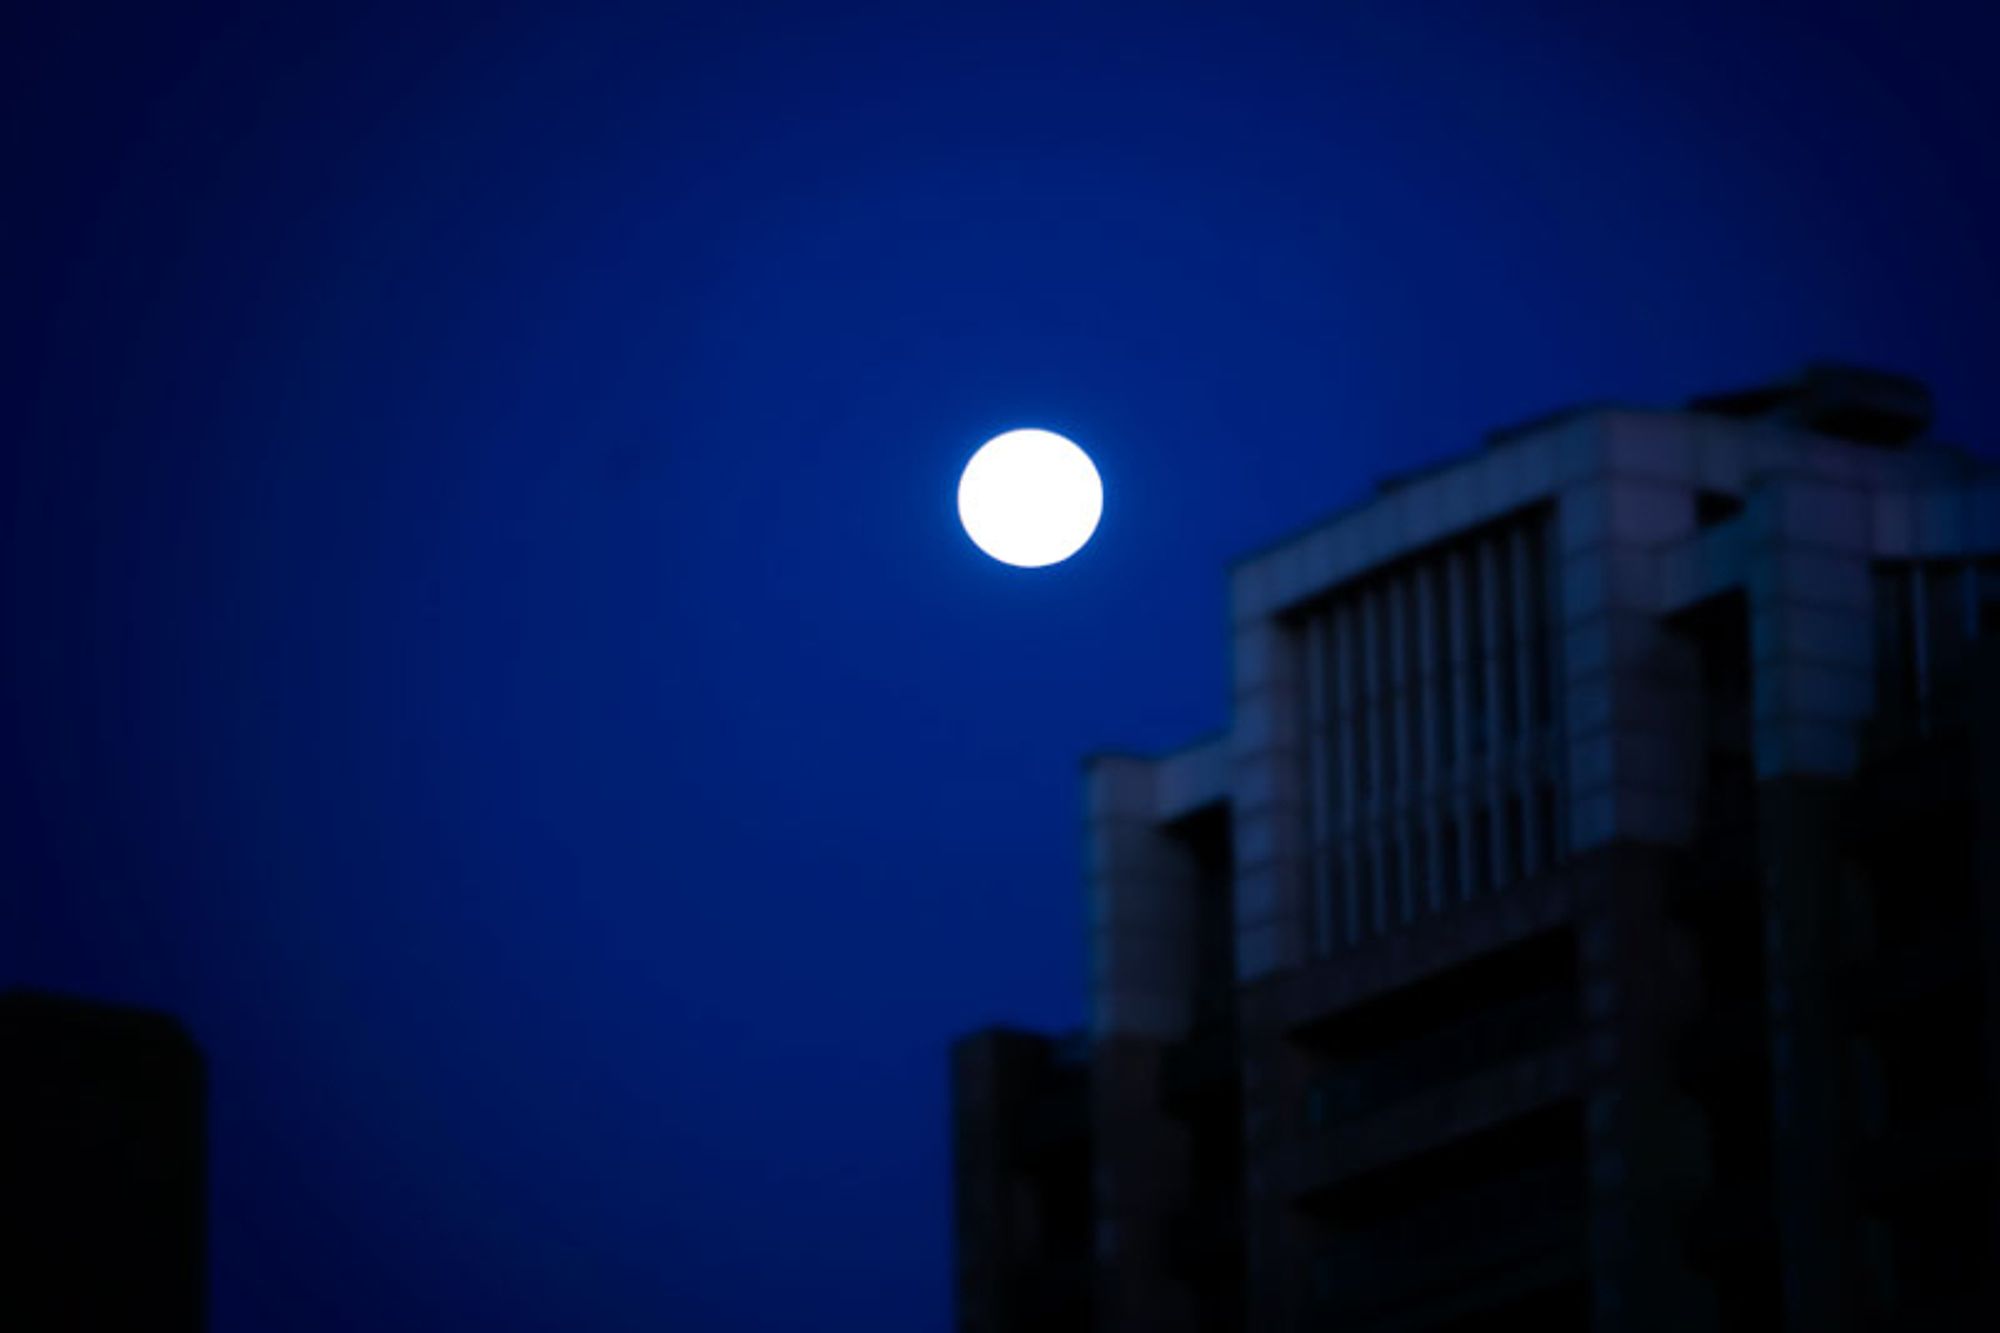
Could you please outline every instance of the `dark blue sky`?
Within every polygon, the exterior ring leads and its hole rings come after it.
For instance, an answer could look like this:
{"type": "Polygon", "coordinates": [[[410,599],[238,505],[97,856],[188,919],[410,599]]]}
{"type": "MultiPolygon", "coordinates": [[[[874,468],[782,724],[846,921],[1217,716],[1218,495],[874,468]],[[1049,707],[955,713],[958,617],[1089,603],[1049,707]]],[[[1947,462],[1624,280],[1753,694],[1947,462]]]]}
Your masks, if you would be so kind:
{"type": "Polygon", "coordinates": [[[951,1298],[945,1045],[969,1026],[1080,1022],[1084,982],[1078,758],[1092,748],[1176,745],[1226,720],[1225,561],[1361,495],[1372,478],[1470,447],[1482,430],[1583,398],[1663,402],[1838,356],[1926,375],[1946,433],[1976,445],[2000,438],[1996,37],[1947,6],[1328,4],[1313,18],[1211,5],[337,7],[259,6],[261,16],[71,4],[0,29],[0,978],[163,1006],[185,1016],[213,1062],[214,1329],[942,1330],[951,1298]],[[1077,561],[1026,573],[986,562],[957,531],[951,491],[972,448],[1017,424],[1062,429],[1094,453],[1108,485],[1104,527],[1077,561]]]}

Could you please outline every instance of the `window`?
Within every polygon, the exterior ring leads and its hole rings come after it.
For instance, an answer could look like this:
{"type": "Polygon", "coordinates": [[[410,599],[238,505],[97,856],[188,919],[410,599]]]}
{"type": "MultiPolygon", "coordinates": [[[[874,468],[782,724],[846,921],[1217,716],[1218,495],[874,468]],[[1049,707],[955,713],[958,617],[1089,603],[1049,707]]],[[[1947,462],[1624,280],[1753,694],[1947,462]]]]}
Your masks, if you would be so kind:
{"type": "Polygon", "coordinates": [[[1488,712],[1492,720],[1491,747],[1499,750],[1517,737],[1522,729],[1517,716],[1518,695],[1516,690],[1517,668],[1515,649],[1515,582],[1511,542],[1497,537],[1492,546],[1494,589],[1492,604],[1495,610],[1493,653],[1496,696],[1489,701],[1488,712]]]}
{"type": "Polygon", "coordinates": [[[1492,889],[1493,843],[1492,819],[1490,809],[1483,801],[1475,810],[1472,823],[1472,863],[1470,870],[1469,896],[1482,896],[1492,889]]]}
{"type": "Polygon", "coordinates": [[[1453,690],[1454,652],[1453,617],[1462,600],[1457,555],[1447,555],[1441,566],[1441,577],[1435,580],[1432,603],[1433,677],[1430,682],[1433,698],[1432,708],[1436,723],[1440,767],[1447,772],[1452,770],[1456,756],[1454,731],[1456,723],[1453,690]]]}
{"type": "Polygon", "coordinates": [[[1552,665],[1556,659],[1553,637],[1559,630],[1553,622],[1548,581],[1550,574],[1544,539],[1545,527],[1539,523],[1529,529],[1527,535],[1529,575],[1523,593],[1529,607],[1530,654],[1532,727],[1538,731],[1545,730],[1552,722],[1552,665]]]}
{"type": "Polygon", "coordinates": [[[1343,690],[1344,724],[1352,742],[1354,788],[1358,801],[1365,801],[1374,791],[1370,720],[1365,696],[1366,676],[1363,670],[1365,634],[1360,623],[1365,606],[1357,606],[1354,613],[1346,618],[1348,625],[1356,631],[1342,636],[1340,651],[1346,677],[1343,690]]]}
{"type": "Polygon", "coordinates": [[[1542,865],[1545,870],[1560,862],[1564,853],[1561,835],[1560,813],[1556,786],[1553,782],[1544,781],[1537,785],[1535,802],[1536,808],[1537,842],[1542,865]]]}
{"type": "Polygon", "coordinates": [[[1740,498],[1730,493],[1703,488],[1697,491],[1695,496],[1696,522],[1698,528],[1705,529],[1719,525],[1742,511],[1745,505],[1740,498]]]}
{"type": "Polygon", "coordinates": [[[1385,837],[1382,856],[1384,887],[1392,919],[1405,924],[1410,920],[1409,895],[1401,874],[1403,867],[1398,838],[1392,834],[1385,837]]]}
{"type": "Polygon", "coordinates": [[[1525,877],[1525,855],[1524,840],[1527,834],[1523,804],[1518,794],[1510,792],[1505,802],[1505,822],[1502,830],[1504,863],[1503,883],[1517,883],[1525,877]]]}
{"type": "Polygon", "coordinates": [[[1359,909],[1356,914],[1361,924],[1356,939],[1373,935],[1380,919],[1373,905],[1379,901],[1379,890],[1375,876],[1376,865],[1368,840],[1364,835],[1356,852],[1356,879],[1351,889],[1359,909]]]}
{"type": "Polygon", "coordinates": [[[1873,575],[1876,631],[1876,674],[1879,706],[1891,716],[1912,717],[1917,706],[1916,641],[1908,572],[1901,566],[1878,566],[1873,575]]]}
{"type": "Polygon", "coordinates": [[[1467,674],[1468,734],[1463,740],[1468,755],[1479,756],[1486,752],[1489,703],[1487,690],[1486,663],[1487,652],[1485,578],[1487,561],[1482,547],[1468,552],[1464,624],[1466,643],[1464,668],[1467,674]]]}
{"type": "Polygon", "coordinates": [[[1967,625],[1964,567],[1955,564],[1935,563],[1924,567],[1924,607],[1928,642],[1929,676],[1932,687],[1946,686],[1959,678],[1965,664],[1967,625]]]}

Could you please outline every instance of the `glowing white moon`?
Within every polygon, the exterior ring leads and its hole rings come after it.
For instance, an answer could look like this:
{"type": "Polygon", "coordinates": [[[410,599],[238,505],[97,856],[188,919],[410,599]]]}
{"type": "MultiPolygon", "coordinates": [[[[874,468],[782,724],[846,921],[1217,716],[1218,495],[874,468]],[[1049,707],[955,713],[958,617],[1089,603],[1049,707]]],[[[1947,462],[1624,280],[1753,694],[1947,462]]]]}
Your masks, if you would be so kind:
{"type": "Polygon", "coordinates": [[[1102,479],[1084,450],[1059,434],[1037,429],[1019,429],[1003,433],[984,444],[967,463],[960,480],[957,499],[961,522],[973,542],[992,558],[1016,567],[1039,568],[1064,561],[1085,546],[1099,524],[1103,506],[1102,479]]]}

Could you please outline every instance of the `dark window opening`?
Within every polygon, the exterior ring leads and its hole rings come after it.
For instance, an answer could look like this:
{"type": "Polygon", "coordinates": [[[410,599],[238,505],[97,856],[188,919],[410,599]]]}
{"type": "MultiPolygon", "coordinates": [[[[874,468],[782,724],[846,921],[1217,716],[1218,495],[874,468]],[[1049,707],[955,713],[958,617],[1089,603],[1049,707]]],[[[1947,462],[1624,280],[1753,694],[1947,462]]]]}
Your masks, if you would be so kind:
{"type": "Polygon", "coordinates": [[[1490,811],[1483,802],[1474,812],[1472,831],[1472,857],[1470,889],[1473,896],[1483,895],[1492,888],[1492,819],[1490,811]]]}
{"type": "Polygon", "coordinates": [[[1523,817],[1523,806],[1519,796],[1510,794],[1505,801],[1504,852],[1503,884],[1519,882],[1525,875],[1524,841],[1526,828],[1523,817]]]}
{"type": "Polygon", "coordinates": [[[1695,494],[1696,520],[1698,529],[1708,529],[1724,522],[1742,512],[1745,504],[1740,497],[1724,492],[1702,488],[1695,494]]]}

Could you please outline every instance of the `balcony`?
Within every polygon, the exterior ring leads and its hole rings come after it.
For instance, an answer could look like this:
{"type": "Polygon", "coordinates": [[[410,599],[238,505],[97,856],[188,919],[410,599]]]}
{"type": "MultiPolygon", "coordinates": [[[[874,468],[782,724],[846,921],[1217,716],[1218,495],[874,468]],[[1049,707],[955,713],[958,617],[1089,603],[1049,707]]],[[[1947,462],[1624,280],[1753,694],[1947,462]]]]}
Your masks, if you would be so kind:
{"type": "Polygon", "coordinates": [[[1377,1104],[1341,1124],[1337,1132],[1315,1133],[1282,1149],[1282,1178],[1290,1181],[1293,1197],[1300,1200],[1328,1191],[1355,1177],[1579,1097],[1583,1086],[1581,1040],[1572,1036],[1503,1063],[1461,1076],[1399,1101],[1377,1104]]]}
{"type": "Polygon", "coordinates": [[[1494,955],[1564,928],[1574,917],[1576,889],[1573,870],[1560,868],[1475,901],[1455,904],[1438,916],[1427,917],[1333,957],[1283,972],[1266,984],[1262,1002],[1273,1020],[1296,1034],[1494,955]]]}
{"type": "Polygon", "coordinates": [[[1466,1019],[1361,1059],[1319,1080],[1315,1110],[1308,1118],[1320,1128],[1360,1116],[1485,1068],[1505,1063],[1527,1053],[1549,1048],[1576,1034],[1575,996],[1567,987],[1484,1008],[1466,1019]]]}
{"type": "MultiPolygon", "coordinates": [[[[1427,1306],[1472,1294],[1467,1288],[1507,1285],[1545,1268],[1550,1282],[1581,1272],[1585,1232],[1581,1163],[1576,1161],[1534,1167],[1419,1205],[1326,1249],[1312,1265],[1312,1292],[1317,1315],[1339,1317],[1344,1324],[1357,1327],[1390,1318],[1412,1306],[1427,1306]]],[[[1480,1290],[1477,1295],[1488,1300],[1504,1293],[1480,1290]]]]}

